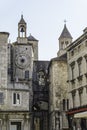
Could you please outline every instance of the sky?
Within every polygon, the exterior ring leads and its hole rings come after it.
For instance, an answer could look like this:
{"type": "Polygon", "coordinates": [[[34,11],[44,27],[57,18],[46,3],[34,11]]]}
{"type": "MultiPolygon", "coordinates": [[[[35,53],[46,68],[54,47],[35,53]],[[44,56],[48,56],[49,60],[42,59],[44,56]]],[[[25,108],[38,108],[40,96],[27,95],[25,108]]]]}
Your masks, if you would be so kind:
{"type": "Polygon", "coordinates": [[[30,34],[34,36],[35,38],[39,40],[39,60],[49,60],[57,56],[57,53],[59,49],[58,39],[63,29],[64,25],[64,20],[67,20],[66,25],[73,38],[73,41],[83,34],[83,31],[86,26],[87,28],[87,0],[4,0],[0,1],[0,32],[4,31],[10,33],[9,40],[9,41],[14,42],[16,41],[18,34],[18,23],[20,20],[22,13],[27,25],[27,36],[31,35],[30,34]]]}

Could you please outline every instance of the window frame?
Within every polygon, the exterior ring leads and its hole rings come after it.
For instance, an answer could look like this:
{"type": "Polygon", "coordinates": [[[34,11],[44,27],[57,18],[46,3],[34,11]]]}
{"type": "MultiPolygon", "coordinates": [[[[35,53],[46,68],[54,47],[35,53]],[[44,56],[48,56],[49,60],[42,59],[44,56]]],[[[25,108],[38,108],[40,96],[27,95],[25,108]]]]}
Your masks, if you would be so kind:
{"type": "Polygon", "coordinates": [[[28,80],[29,80],[29,70],[26,70],[25,73],[25,79],[28,80]],[[27,75],[27,76],[26,77],[26,75],[27,75]]]}
{"type": "Polygon", "coordinates": [[[13,92],[12,95],[12,105],[15,106],[20,106],[21,104],[21,93],[19,92],[13,92]],[[18,99],[19,98],[19,103],[17,103],[18,101],[17,102],[18,99]],[[18,96],[19,96],[20,97],[18,97],[18,96]],[[14,98],[15,98],[15,99],[14,100],[14,98]]]}
{"type": "Polygon", "coordinates": [[[77,59],[78,67],[78,75],[81,76],[82,72],[82,57],[80,57],[77,59]]]}

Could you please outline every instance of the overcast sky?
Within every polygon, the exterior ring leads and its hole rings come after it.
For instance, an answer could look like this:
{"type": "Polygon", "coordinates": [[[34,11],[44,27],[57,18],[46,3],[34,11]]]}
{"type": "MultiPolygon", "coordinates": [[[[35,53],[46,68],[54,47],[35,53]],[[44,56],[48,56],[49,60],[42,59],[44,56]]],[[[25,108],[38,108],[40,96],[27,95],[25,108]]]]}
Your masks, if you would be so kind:
{"type": "Polygon", "coordinates": [[[67,22],[66,23],[67,27],[71,34],[74,40],[84,33],[83,32],[83,31],[86,26],[87,28],[87,0],[1,0],[0,3],[0,31],[5,31],[10,33],[10,37],[9,38],[11,41],[12,42],[16,41],[18,34],[18,23],[21,17],[21,14],[23,14],[24,18],[27,23],[27,36],[31,35],[29,34],[31,33],[35,38],[39,40],[39,59],[42,60],[49,60],[52,58],[57,56],[58,48],[58,38],[60,35],[63,29],[64,25],[64,20],[66,19],[67,22]]]}

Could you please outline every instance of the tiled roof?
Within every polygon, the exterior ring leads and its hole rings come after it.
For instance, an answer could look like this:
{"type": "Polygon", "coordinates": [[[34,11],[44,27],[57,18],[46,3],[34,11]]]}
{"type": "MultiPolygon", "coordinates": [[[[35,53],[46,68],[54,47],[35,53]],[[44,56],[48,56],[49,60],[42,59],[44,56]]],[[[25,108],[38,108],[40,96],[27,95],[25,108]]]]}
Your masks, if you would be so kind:
{"type": "Polygon", "coordinates": [[[65,23],[64,28],[59,38],[59,39],[62,38],[71,38],[72,40],[72,37],[66,26],[66,25],[65,23]]]}
{"type": "Polygon", "coordinates": [[[30,34],[29,38],[28,36],[28,41],[39,41],[30,34]]]}
{"type": "Polygon", "coordinates": [[[65,54],[59,57],[54,57],[56,58],[51,59],[51,61],[67,61],[67,54],[65,52],[65,54]]]}

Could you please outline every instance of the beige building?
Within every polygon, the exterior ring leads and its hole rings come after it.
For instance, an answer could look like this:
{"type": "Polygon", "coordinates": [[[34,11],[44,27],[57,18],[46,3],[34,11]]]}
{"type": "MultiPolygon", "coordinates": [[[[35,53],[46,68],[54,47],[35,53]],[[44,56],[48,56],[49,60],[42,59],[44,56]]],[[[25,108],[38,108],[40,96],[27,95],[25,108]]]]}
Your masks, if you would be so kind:
{"type": "Polygon", "coordinates": [[[68,72],[67,74],[67,55],[66,50],[67,46],[69,46],[71,44],[72,40],[71,34],[69,32],[66,26],[66,25],[65,23],[64,28],[59,38],[59,48],[58,55],[55,59],[54,57],[50,62],[49,67],[49,82],[50,80],[49,88],[49,124],[51,124],[49,129],[52,130],[64,130],[62,129],[67,130],[68,128],[68,121],[66,116],[66,112],[68,109],[68,91],[67,76],[68,72]]]}
{"type": "Polygon", "coordinates": [[[82,130],[87,129],[87,119],[86,121],[87,115],[87,28],[85,28],[82,35],[68,46],[67,51],[68,70],[68,77],[69,93],[69,100],[70,98],[69,105],[69,111],[67,113],[69,121],[70,127],[70,128],[75,129],[75,130],[80,129],[82,130]]]}

